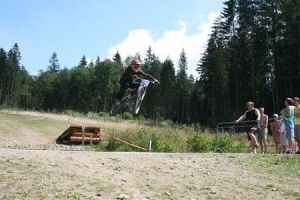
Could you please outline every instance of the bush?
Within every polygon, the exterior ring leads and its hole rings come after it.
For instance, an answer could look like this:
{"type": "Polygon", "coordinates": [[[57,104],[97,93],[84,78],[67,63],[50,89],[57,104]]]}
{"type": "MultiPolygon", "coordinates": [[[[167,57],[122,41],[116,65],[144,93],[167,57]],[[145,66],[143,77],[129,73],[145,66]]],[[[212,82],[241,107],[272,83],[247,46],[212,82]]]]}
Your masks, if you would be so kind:
{"type": "Polygon", "coordinates": [[[146,121],[146,118],[142,115],[137,115],[139,116],[135,119],[138,120],[139,122],[143,122],[142,123],[146,121]]]}
{"type": "Polygon", "coordinates": [[[151,138],[152,144],[152,151],[157,152],[172,152],[172,148],[170,144],[165,140],[160,137],[156,134],[152,134],[151,138]]]}
{"type": "Polygon", "coordinates": [[[68,109],[69,110],[65,110],[64,114],[69,116],[76,117],[82,117],[85,115],[83,114],[79,112],[78,112],[68,109]]]}
{"type": "Polygon", "coordinates": [[[190,135],[187,140],[188,147],[188,151],[191,152],[207,152],[211,150],[212,148],[212,141],[211,137],[210,137],[203,135],[197,134],[193,134],[195,135],[190,135]]]}
{"type": "MultiPolygon", "coordinates": [[[[149,146],[150,140],[152,141],[152,152],[186,152],[186,144],[180,134],[170,130],[165,130],[162,132],[156,129],[149,129],[143,128],[136,131],[130,130],[123,132],[115,132],[113,131],[109,133],[108,142],[105,148],[106,151],[142,151],[137,148],[132,147],[126,144],[124,144],[114,139],[115,136],[123,140],[136,145],[144,148],[148,150],[149,146]]],[[[103,145],[102,147],[96,148],[96,150],[103,150],[103,145]]]]}
{"type": "Polygon", "coordinates": [[[174,126],[174,122],[170,120],[167,120],[163,121],[160,123],[162,127],[173,127],[174,126]]]}
{"type": "Polygon", "coordinates": [[[100,112],[97,114],[101,117],[108,117],[110,115],[106,112],[100,112]]]}
{"type": "Polygon", "coordinates": [[[122,118],[126,120],[134,120],[134,116],[130,113],[129,112],[125,112],[122,114],[122,118]]]}
{"type": "Polygon", "coordinates": [[[210,151],[218,153],[233,152],[234,150],[233,140],[231,139],[229,135],[218,135],[216,136],[195,134],[189,136],[187,142],[188,146],[188,150],[191,152],[208,152],[210,151]]]}
{"type": "Polygon", "coordinates": [[[230,137],[230,136],[226,134],[227,135],[218,135],[214,137],[213,136],[212,143],[212,149],[210,149],[214,152],[222,153],[231,152],[233,151],[233,141],[230,137]]]}
{"type": "Polygon", "coordinates": [[[93,148],[99,151],[142,151],[141,149],[135,148],[123,143],[116,140],[115,137],[135,145],[139,146],[148,150],[150,139],[152,142],[151,151],[154,152],[214,152],[218,153],[233,152],[240,152],[245,144],[240,142],[234,145],[232,138],[228,135],[219,135],[201,134],[193,132],[184,132],[180,130],[176,129],[168,128],[141,128],[139,129],[127,129],[126,131],[122,131],[114,129],[110,129],[106,130],[106,139],[107,143],[99,144],[99,147],[95,147],[93,148]]]}

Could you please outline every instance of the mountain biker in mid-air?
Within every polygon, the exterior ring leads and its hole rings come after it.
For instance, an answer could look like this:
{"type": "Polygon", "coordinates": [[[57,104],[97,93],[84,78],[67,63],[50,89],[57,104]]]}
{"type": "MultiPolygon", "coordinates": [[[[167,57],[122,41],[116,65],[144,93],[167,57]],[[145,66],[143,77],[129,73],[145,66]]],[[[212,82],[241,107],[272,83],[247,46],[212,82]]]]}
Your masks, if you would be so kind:
{"type": "Polygon", "coordinates": [[[121,102],[124,95],[125,91],[129,88],[135,89],[139,87],[140,84],[136,83],[133,82],[133,81],[137,76],[141,76],[146,79],[155,83],[159,83],[159,81],[157,79],[150,75],[145,73],[141,70],[141,61],[137,59],[133,59],[130,64],[121,77],[120,82],[120,87],[118,95],[117,94],[116,104],[118,104],[121,102]]]}

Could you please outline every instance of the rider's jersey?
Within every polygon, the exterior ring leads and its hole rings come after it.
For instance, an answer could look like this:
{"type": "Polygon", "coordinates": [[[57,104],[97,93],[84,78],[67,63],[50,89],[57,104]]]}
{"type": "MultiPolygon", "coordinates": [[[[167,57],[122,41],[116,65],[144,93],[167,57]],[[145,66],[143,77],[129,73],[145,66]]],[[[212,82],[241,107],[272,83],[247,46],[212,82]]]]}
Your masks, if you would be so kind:
{"type": "Polygon", "coordinates": [[[133,82],[131,81],[136,78],[134,77],[137,76],[143,76],[143,77],[152,81],[153,81],[156,79],[150,75],[145,73],[141,70],[140,70],[137,72],[136,72],[129,66],[125,71],[122,76],[121,79],[122,80],[133,82]]]}

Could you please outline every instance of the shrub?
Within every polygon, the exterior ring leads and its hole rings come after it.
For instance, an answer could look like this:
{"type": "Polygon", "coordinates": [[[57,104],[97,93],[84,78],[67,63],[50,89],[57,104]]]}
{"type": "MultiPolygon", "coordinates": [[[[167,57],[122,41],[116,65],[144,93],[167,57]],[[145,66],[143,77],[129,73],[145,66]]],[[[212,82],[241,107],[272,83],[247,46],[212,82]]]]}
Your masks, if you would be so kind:
{"type": "Polygon", "coordinates": [[[100,112],[97,114],[101,117],[108,117],[110,115],[106,112],[100,112]]]}
{"type": "Polygon", "coordinates": [[[228,152],[232,152],[233,150],[233,141],[230,137],[230,136],[226,134],[227,135],[218,135],[212,138],[212,149],[210,149],[214,152],[223,153],[228,152]]]}
{"type": "Polygon", "coordinates": [[[64,114],[69,116],[76,117],[80,117],[85,116],[83,114],[69,109],[67,110],[65,110],[64,114]]]}
{"type": "MultiPolygon", "coordinates": [[[[109,133],[109,137],[107,140],[108,142],[106,146],[105,150],[110,151],[141,151],[138,149],[130,146],[119,142],[113,137],[117,137],[123,140],[136,145],[144,148],[149,150],[150,139],[152,142],[152,152],[186,152],[186,144],[182,137],[178,133],[174,133],[173,131],[166,131],[161,132],[156,129],[149,129],[143,128],[136,131],[130,130],[123,132],[119,132],[115,133],[114,131],[109,133]]],[[[103,150],[103,146],[101,149],[100,147],[95,150],[103,150]]]]}
{"type": "Polygon", "coordinates": [[[142,115],[138,115],[136,119],[137,120],[140,122],[145,122],[146,120],[146,118],[142,115]]]}
{"type": "Polygon", "coordinates": [[[242,151],[245,143],[241,142],[234,144],[232,138],[228,135],[219,135],[201,134],[194,132],[184,132],[181,130],[170,128],[142,128],[138,129],[127,129],[126,131],[122,131],[114,129],[110,129],[106,130],[106,139],[107,143],[94,148],[97,150],[102,151],[143,151],[123,143],[116,140],[115,137],[117,137],[125,141],[130,143],[144,148],[149,150],[149,145],[150,139],[152,142],[152,152],[215,152],[219,153],[228,152],[238,152],[242,151]]]}
{"type": "Polygon", "coordinates": [[[134,116],[130,113],[129,112],[125,112],[122,114],[122,118],[126,120],[134,120],[134,116]]]}
{"type": "Polygon", "coordinates": [[[211,150],[212,148],[212,141],[210,137],[204,135],[198,134],[192,134],[194,135],[190,135],[187,140],[188,147],[188,151],[191,152],[207,152],[211,150]]]}
{"type": "Polygon", "coordinates": [[[160,123],[162,127],[170,127],[174,126],[174,122],[170,120],[167,120],[163,121],[160,123]]]}
{"type": "Polygon", "coordinates": [[[172,148],[169,143],[165,140],[164,140],[156,134],[152,134],[151,138],[152,142],[152,151],[157,152],[172,152],[172,148]]]}

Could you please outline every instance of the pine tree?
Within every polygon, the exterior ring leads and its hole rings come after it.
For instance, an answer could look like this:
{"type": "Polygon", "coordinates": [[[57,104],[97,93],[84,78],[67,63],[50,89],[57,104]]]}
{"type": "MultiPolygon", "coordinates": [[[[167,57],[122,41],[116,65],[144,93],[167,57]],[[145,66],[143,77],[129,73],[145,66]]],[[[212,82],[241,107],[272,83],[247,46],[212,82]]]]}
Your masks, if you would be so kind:
{"type": "Polygon", "coordinates": [[[100,62],[100,57],[98,55],[96,59],[95,65],[98,65],[100,62]]]}
{"type": "Polygon", "coordinates": [[[56,73],[60,70],[60,66],[58,58],[56,52],[53,52],[53,53],[49,61],[50,65],[49,64],[48,68],[50,72],[54,72],[56,73]]]}
{"type": "Polygon", "coordinates": [[[123,67],[122,59],[121,56],[117,50],[117,53],[114,55],[113,60],[113,61],[119,65],[121,67],[123,67]]]}
{"type": "MultiPolygon", "coordinates": [[[[146,114],[148,116],[154,119],[155,119],[159,118],[160,112],[160,104],[161,98],[160,100],[159,86],[154,86],[156,87],[151,87],[151,89],[147,91],[147,96],[145,99],[144,105],[145,105],[142,109],[146,114]]],[[[152,52],[151,48],[150,46],[145,57],[143,68],[144,71],[150,74],[155,78],[159,78],[161,69],[161,64],[157,56],[153,53],[152,52]]]]}
{"type": "Polygon", "coordinates": [[[149,50],[147,50],[145,59],[144,60],[144,64],[143,66],[145,71],[148,72],[152,66],[156,61],[157,60],[158,60],[155,55],[156,54],[152,53],[152,49],[150,45],[148,49],[149,50]]]}
{"type": "Polygon", "coordinates": [[[6,96],[8,93],[8,81],[7,77],[9,77],[9,71],[7,63],[7,56],[5,51],[2,47],[0,50],[0,104],[3,104],[6,96]]]}
{"type": "Polygon", "coordinates": [[[176,115],[176,121],[183,123],[185,122],[189,122],[191,121],[190,116],[190,100],[191,90],[189,82],[187,75],[187,62],[186,55],[184,49],[182,49],[178,63],[178,68],[179,68],[178,72],[176,76],[176,81],[177,97],[176,102],[177,106],[176,115]]]}
{"type": "Polygon", "coordinates": [[[163,63],[160,75],[160,87],[161,107],[161,116],[166,119],[175,119],[175,112],[176,108],[174,95],[175,96],[176,95],[175,86],[176,81],[174,65],[171,59],[167,58],[163,63]]]}
{"type": "Polygon", "coordinates": [[[18,96],[17,90],[19,87],[19,78],[20,64],[21,56],[17,42],[8,52],[7,55],[8,72],[9,71],[8,75],[8,79],[7,83],[8,87],[8,95],[7,93],[5,104],[9,105],[10,106],[16,105],[17,101],[17,94],[18,96]]]}
{"type": "Polygon", "coordinates": [[[83,55],[80,61],[79,65],[80,67],[84,67],[88,64],[87,63],[85,55],[83,55]]]}

